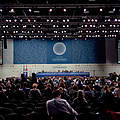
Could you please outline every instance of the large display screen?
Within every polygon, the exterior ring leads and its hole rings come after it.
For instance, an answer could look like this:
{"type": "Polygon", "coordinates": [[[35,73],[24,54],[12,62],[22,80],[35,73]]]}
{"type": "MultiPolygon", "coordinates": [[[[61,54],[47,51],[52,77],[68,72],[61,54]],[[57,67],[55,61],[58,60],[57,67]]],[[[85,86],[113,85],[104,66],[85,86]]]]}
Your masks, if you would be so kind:
{"type": "Polygon", "coordinates": [[[0,64],[3,64],[3,45],[1,39],[0,42],[0,64]]]}
{"type": "Polygon", "coordinates": [[[97,38],[93,38],[95,39],[89,39],[85,40],[79,39],[80,40],[69,39],[65,39],[61,41],[57,40],[47,40],[35,39],[27,40],[15,39],[14,42],[14,64],[70,64],[89,63],[104,63],[106,62],[105,51],[105,41],[103,38],[99,39],[97,38]]]}
{"type": "Polygon", "coordinates": [[[118,40],[118,63],[120,63],[120,40],[118,40]]]}

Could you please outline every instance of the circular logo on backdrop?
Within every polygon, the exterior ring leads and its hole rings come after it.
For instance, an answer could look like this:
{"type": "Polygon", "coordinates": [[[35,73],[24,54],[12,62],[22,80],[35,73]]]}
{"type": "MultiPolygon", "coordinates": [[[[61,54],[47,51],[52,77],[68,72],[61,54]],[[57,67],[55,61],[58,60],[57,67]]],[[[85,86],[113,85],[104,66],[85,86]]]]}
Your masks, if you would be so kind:
{"type": "Polygon", "coordinates": [[[57,55],[63,55],[66,51],[66,47],[64,43],[62,42],[58,42],[54,44],[53,48],[53,52],[57,55]]]}

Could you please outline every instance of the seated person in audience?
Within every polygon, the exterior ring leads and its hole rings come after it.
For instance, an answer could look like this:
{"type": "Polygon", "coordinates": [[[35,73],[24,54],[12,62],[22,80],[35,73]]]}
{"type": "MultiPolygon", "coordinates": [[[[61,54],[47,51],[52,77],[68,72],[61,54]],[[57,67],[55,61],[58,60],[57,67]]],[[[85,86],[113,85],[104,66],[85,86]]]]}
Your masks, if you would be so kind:
{"type": "Polygon", "coordinates": [[[120,100],[120,83],[119,81],[118,86],[119,87],[115,88],[114,93],[115,93],[115,97],[119,98],[120,100]]]}
{"type": "Polygon", "coordinates": [[[11,84],[7,84],[6,86],[6,90],[5,93],[8,99],[11,100],[14,98],[14,90],[12,90],[12,85],[11,84]]]}
{"type": "Polygon", "coordinates": [[[76,111],[79,112],[81,108],[86,106],[87,104],[88,106],[87,100],[86,102],[84,91],[83,90],[79,90],[77,93],[77,97],[74,99],[72,104],[73,108],[75,108],[76,111]]]}
{"type": "Polygon", "coordinates": [[[71,87],[70,89],[69,87],[69,92],[70,98],[72,101],[75,97],[76,99],[78,88],[78,87],[74,82],[72,86],[71,87]]]}
{"type": "Polygon", "coordinates": [[[111,108],[114,104],[115,101],[113,100],[115,100],[114,97],[114,96],[111,91],[109,86],[107,85],[105,85],[103,90],[103,94],[101,98],[103,101],[104,105],[106,109],[111,109],[111,108]]]}
{"type": "Polygon", "coordinates": [[[57,90],[53,92],[53,96],[54,98],[50,100],[47,101],[46,106],[48,115],[50,116],[52,120],[75,120],[76,119],[75,116],[79,114],[69,105],[69,104],[65,99],[61,99],[61,95],[59,91],[60,90],[57,90]]]}
{"type": "Polygon", "coordinates": [[[17,100],[24,100],[25,98],[25,94],[23,90],[21,89],[21,85],[19,84],[17,84],[14,92],[14,99],[17,100]]]}
{"type": "Polygon", "coordinates": [[[38,89],[37,88],[38,85],[35,83],[32,85],[33,89],[31,89],[29,93],[29,97],[35,99],[40,99],[42,96],[40,90],[38,89]]]}
{"type": "Polygon", "coordinates": [[[91,89],[89,85],[88,85],[84,88],[85,96],[87,101],[91,101],[93,99],[94,95],[94,91],[91,89]]]}
{"type": "Polygon", "coordinates": [[[28,98],[29,93],[30,89],[28,84],[29,83],[25,82],[23,84],[22,90],[23,90],[25,94],[25,98],[28,98]]]}
{"type": "Polygon", "coordinates": [[[49,82],[46,86],[44,93],[44,94],[47,99],[50,99],[52,96],[52,91],[53,91],[50,83],[49,82]]]}
{"type": "Polygon", "coordinates": [[[70,100],[68,99],[70,98],[67,92],[67,89],[60,87],[58,89],[61,95],[61,98],[66,100],[70,100]]]}
{"type": "Polygon", "coordinates": [[[0,104],[1,104],[7,101],[8,100],[7,97],[4,92],[2,86],[0,86],[0,104]]]}

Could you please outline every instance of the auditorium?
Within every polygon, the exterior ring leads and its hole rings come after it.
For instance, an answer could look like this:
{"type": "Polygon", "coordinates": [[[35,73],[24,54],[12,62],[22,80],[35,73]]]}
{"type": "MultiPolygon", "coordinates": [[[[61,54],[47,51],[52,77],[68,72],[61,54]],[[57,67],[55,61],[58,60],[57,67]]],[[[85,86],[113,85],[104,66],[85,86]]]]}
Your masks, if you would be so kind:
{"type": "Polygon", "coordinates": [[[120,101],[120,40],[119,36],[120,30],[120,0],[0,0],[0,120],[120,120],[120,107],[119,109],[120,101]]]}

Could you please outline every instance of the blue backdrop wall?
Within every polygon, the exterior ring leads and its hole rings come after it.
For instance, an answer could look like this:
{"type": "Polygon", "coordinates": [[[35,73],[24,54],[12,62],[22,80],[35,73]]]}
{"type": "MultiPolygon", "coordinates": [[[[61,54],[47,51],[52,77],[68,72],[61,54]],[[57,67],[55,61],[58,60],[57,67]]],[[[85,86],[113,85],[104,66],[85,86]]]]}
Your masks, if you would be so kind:
{"type": "Polygon", "coordinates": [[[98,38],[96,39],[80,40],[66,39],[62,41],[54,40],[45,40],[37,39],[27,40],[15,39],[14,42],[14,64],[67,64],[87,63],[104,63],[106,62],[105,58],[105,40],[103,39],[98,39],[98,38]]]}

